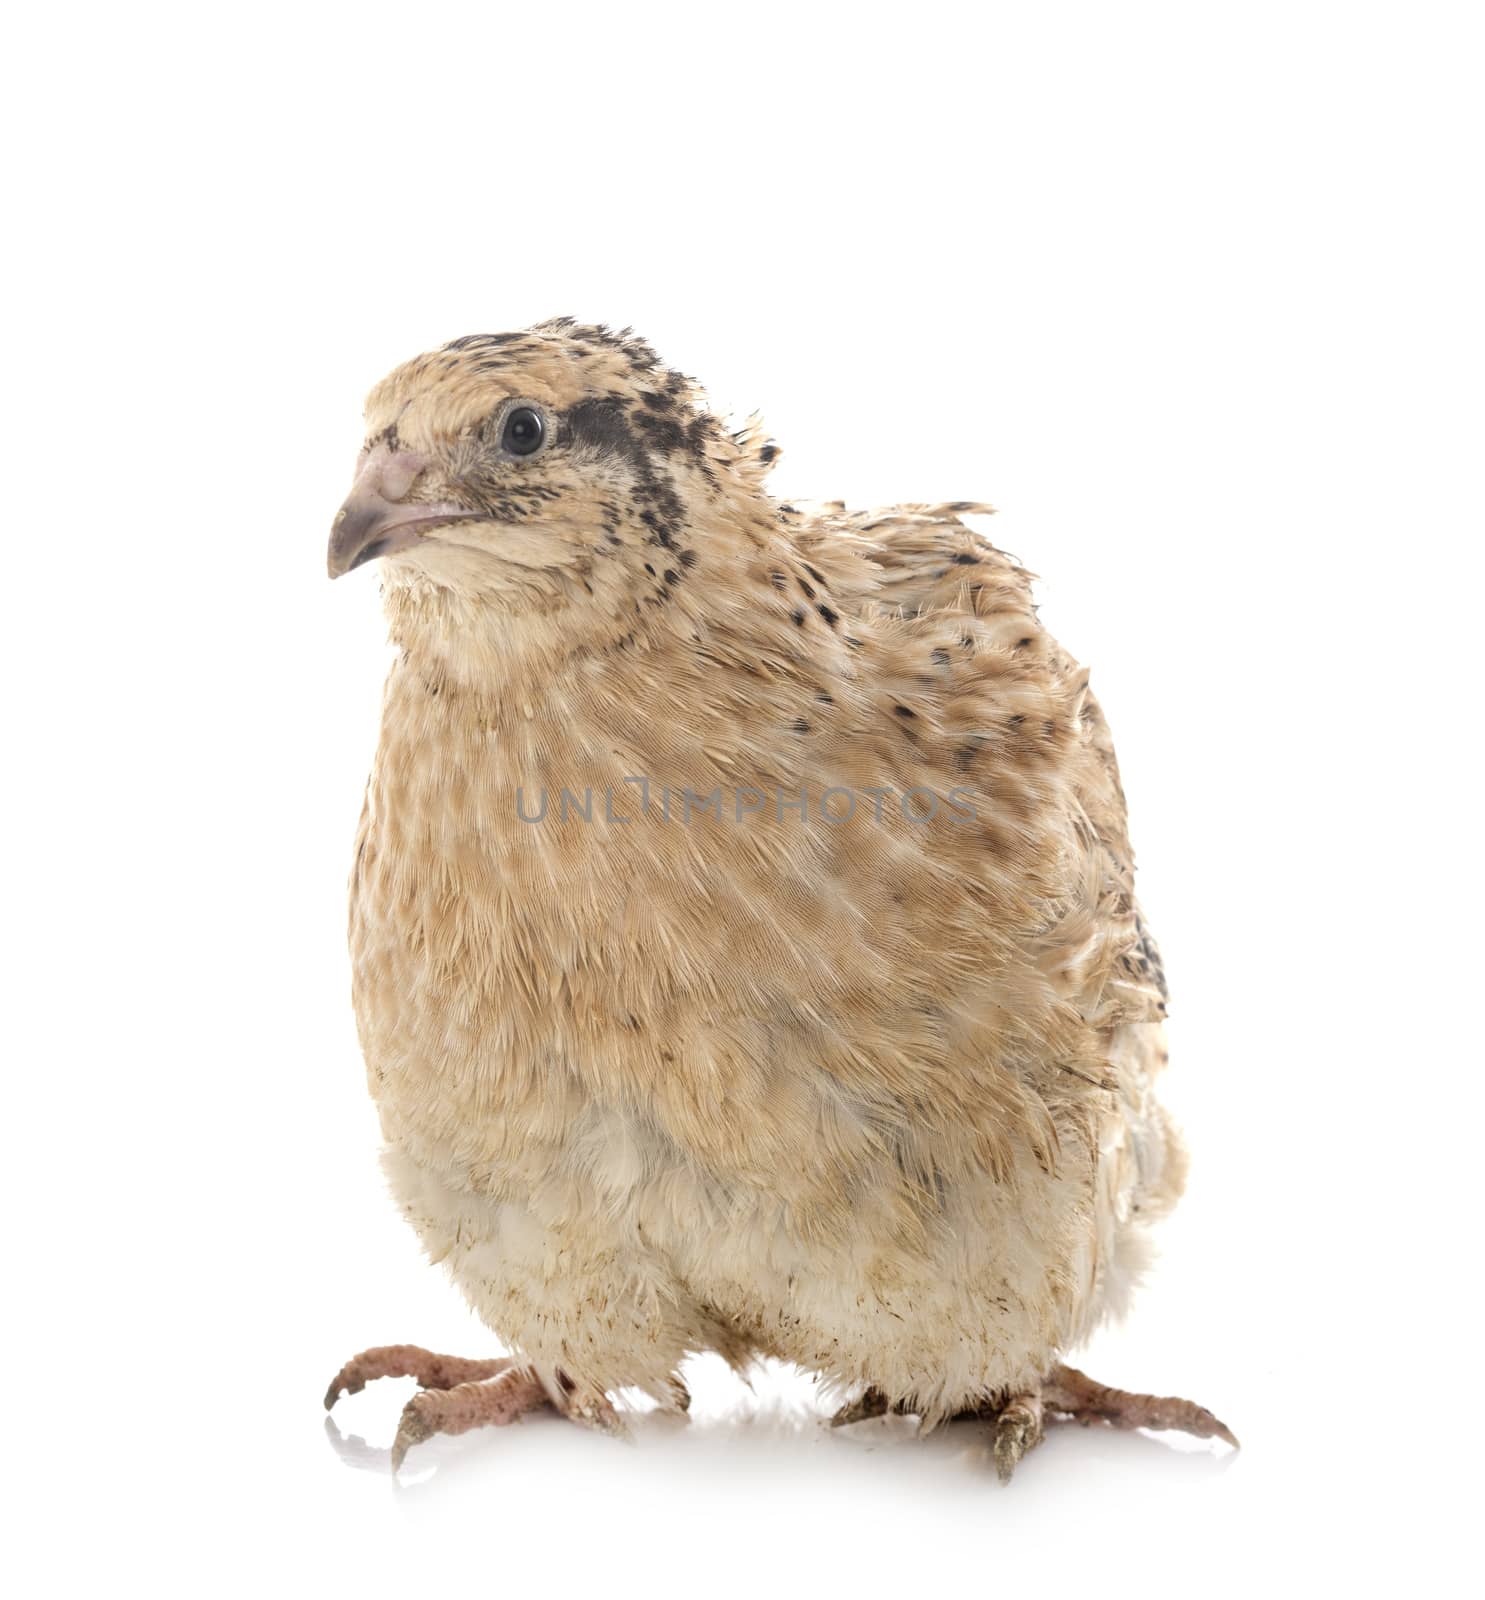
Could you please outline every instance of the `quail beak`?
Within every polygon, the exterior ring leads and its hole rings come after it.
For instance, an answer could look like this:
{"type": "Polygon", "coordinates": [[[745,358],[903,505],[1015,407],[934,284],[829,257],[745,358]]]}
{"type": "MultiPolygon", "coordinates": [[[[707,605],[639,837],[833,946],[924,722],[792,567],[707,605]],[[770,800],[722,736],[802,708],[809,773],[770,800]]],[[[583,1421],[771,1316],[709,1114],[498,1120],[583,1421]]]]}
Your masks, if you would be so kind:
{"type": "Polygon", "coordinates": [[[334,579],[370,561],[412,547],[431,537],[435,529],[460,521],[479,520],[477,515],[455,504],[407,502],[404,498],[427,463],[427,459],[407,450],[392,452],[380,445],[363,458],[353,489],[332,523],[327,562],[329,576],[334,579]]]}

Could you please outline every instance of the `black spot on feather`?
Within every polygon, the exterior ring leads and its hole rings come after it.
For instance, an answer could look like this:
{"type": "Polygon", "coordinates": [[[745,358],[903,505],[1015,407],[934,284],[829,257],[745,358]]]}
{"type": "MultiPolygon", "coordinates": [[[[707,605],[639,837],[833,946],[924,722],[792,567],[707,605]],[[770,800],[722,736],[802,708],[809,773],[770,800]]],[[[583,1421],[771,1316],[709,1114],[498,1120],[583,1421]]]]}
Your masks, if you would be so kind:
{"type": "Polygon", "coordinates": [[[559,415],[559,436],[563,443],[616,455],[633,467],[647,466],[642,445],[626,417],[626,403],[616,396],[584,400],[559,415]]]}

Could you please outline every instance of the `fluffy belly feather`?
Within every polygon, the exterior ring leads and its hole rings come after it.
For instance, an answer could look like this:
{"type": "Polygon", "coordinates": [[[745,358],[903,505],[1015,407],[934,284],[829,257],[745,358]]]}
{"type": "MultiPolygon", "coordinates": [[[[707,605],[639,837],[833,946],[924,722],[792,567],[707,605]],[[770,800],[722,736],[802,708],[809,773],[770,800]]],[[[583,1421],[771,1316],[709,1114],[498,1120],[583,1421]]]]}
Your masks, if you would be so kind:
{"type": "Polygon", "coordinates": [[[722,1190],[656,1144],[644,1123],[610,1110],[580,1120],[570,1143],[491,1176],[481,1193],[447,1167],[420,1161],[394,1140],[383,1159],[393,1193],[425,1245],[496,1334],[548,1376],[556,1369],[597,1389],[640,1388],[663,1400],[678,1363],[689,1353],[715,1349],[736,1364],[760,1354],[786,1359],[841,1384],[869,1381],[914,1400],[929,1417],[950,1411],[987,1391],[1027,1382],[1087,1316],[1094,1238],[1087,1173],[1050,1176],[1030,1161],[1005,1182],[956,1185],[930,1206],[906,1203],[899,1180],[857,1185],[849,1227],[800,1229],[786,1201],[762,1188],[722,1190]]]}

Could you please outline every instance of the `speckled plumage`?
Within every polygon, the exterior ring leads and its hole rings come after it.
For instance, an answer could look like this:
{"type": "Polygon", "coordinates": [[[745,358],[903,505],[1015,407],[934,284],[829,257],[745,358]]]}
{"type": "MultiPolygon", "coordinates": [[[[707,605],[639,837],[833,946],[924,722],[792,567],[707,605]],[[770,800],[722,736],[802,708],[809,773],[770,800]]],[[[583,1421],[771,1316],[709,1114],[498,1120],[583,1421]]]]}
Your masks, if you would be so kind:
{"type": "Polygon", "coordinates": [[[578,1396],[599,1412],[626,1385],[670,1402],[687,1352],[776,1356],[935,1420],[1035,1388],[1105,1313],[1120,1308],[1146,1257],[1146,1229],[1180,1194],[1185,1156],[1151,1090],[1163,1062],[1164,975],[1133,895],[1133,864],[1113,747],[1086,675],[1039,625],[1026,571],[959,520],[981,505],[912,505],[866,514],[774,501],[763,484],[776,450],[755,424],[729,433],[694,387],[634,338],[558,320],[520,334],[465,339],[402,366],[372,391],[367,462],[402,514],[434,506],[464,520],[425,524],[383,559],[384,598],[397,654],[356,848],[350,912],[355,1005],[393,1193],[429,1251],[552,1396],[578,1396]],[[501,450],[500,427],[517,401],[546,420],[546,447],[526,460],[501,450]]]}

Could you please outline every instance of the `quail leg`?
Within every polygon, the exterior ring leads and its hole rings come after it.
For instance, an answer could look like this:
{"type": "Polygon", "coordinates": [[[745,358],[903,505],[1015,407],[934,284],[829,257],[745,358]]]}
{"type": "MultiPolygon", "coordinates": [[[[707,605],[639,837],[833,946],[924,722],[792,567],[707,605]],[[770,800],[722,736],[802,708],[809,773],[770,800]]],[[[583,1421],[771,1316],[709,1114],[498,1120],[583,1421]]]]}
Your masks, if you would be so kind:
{"type": "MultiPolygon", "coordinates": [[[[1000,1481],[1008,1484],[1018,1463],[1044,1438],[1046,1423],[1063,1417],[1087,1426],[1097,1423],[1123,1429],[1180,1430],[1201,1438],[1218,1437],[1237,1448],[1238,1441],[1231,1431],[1207,1409],[1186,1400],[1129,1393],[1099,1384],[1074,1368],[1058,1365],[1038,1386],[992,1398],[958,1412],[951,1420],[975,1419],[994,1422],[994,1460],[1000,1481]]],[[[831,1420],[833,1426],[846,1426],[868,1419],[902,1412],[905,1408],[871,1386],[858,1399],[842,1407],[831,1420]]]]}
{"type": "Polygon", "coordinates": [[[1230,1429],[1205,1408],[1183,1399],[1129,1393],[1099,1384],[1074,1368],[1058,1365],[1036,1390],[1009,1396],[996,1414],[994,1452],[997,1473],[1003,1483],[1008,1483],[1019,1461],[1043,1439],[1046,1418],[1064,1417],[1086,1426],[1098,1423],[1122,1429],[1179,1430],[1201,1438],[1219,1437],[1236,1448],[1239,1442],[1230,1429]]]}
{"type": "Polygon", "coordinates": [[[411,1447],[437,1434],[455,1435],[479,1427],[508,1425],[531,1411],[549,1404],[549,1398],[541,1382],[529,1374],[508,1373],[492,1380],[467,1382],[446,1390],[425,1390],[411,1399],[402,1412],[391,1453],[392,1470],[397,1472],[411,1447]]]}
{"type": "Polygon", "coordinates": [[[479,1427],[508,1425],[528,1413],[548,1406],[569,1420],[607,1433],[622,1434],[623,1426],[611,1403],[598,1391],[584,1391],[560,1374],[555,1394],[532,1373],[510,1370],[493,1379],[462,1383],[448,1390],[425,1390],[412,1398],[404,1408],[391,1452],[392,1471],[397,1472],[411,1447],[437,1434],[456,1435],[479,1427]]]}
{"type": "Polygon", "coordinates": [[[330,1383],[324,1398],[325,1409],[331,1410],[341,1395],[359,1393],[368,1382],[379,1378],[412,1376],[423,1389],[446,1390],[463,1383],[495,1377],[513,1365],[508,1358],[472,1359],[439,1354],[411,1344],[369,1348],[350,1359],[330,1383]]]}
{"type": "Polygon", "coordinates": [[[568,1419],[610,1434],[624,1431],[617,1413],[604,1394],[583,1388],[561,1373],[550,1390],[532,1373],[516,1370],[509,1358],[470,1359],[438,1354],[412,1345],[372,1348],[351,1359],[332,1380],[324,1399],[330,1410],[342,1393],[357,1393],[373,1378],[413,1376],[422,1388],[404,1407],[391,1454],[394,1473],[401,1465],[411,1447],[437,1434],[459,1434],[482,1426],[505,1426],[546,1405],[568,1419]]]}

